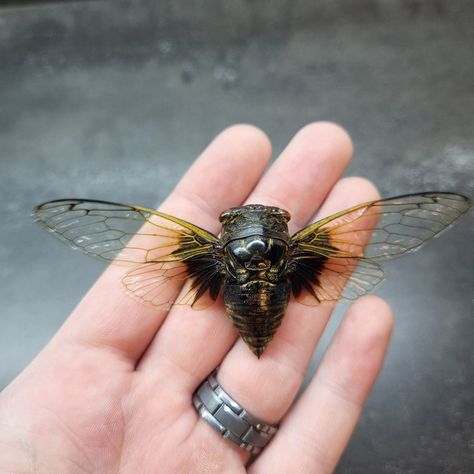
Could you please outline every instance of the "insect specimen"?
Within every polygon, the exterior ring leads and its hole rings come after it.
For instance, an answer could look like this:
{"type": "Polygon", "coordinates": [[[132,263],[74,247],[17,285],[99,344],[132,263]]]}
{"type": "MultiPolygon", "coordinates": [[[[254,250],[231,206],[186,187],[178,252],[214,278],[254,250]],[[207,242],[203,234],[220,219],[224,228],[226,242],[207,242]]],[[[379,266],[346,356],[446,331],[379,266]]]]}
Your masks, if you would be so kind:
{"type": "Polygon", "coordinates": [[[72,247],[98,259],[133,266],[123,279],[123,283],[130,292],[155,306],[168,309],[174,304],[188,304],[197,309],[210,305],[222,293],[227,314],[250,349],[259,357],[273,337],[283,318],[291,295],[298,301],[309,306],[329,301],[334,302],[341,298],[354,299],[374,289],[385,277],[378,260],[397,257],[416,250],[450,226],[470,208],[470,198],[453,193],[425,192],[363,203],[315,222],[290,236],[288,230],[289,213],[280,208],[254,204],[228,209],[219,216],[222,226],[220,237],[182,219],[139,206],[83,199],[56,200],[39,205],[33,211],[34,219],[72,247]]]}

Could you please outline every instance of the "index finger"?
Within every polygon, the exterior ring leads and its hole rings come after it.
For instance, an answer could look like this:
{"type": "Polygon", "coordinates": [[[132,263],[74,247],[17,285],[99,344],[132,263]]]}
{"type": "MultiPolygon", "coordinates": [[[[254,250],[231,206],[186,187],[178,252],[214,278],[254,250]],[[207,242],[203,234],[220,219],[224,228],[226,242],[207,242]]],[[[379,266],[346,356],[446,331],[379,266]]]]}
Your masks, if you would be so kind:
{"type": "MultiPolygon", "coordinates": [[[[236,125],[225,130],[209,145],[191,167],[159,210],[181,217],[213,232],[217,232],[219,228],[218,216],[222,209],[242,202],[253,188],[260,177],[271,155],[271,145],[265,134],[257,128],[247,125],[236,125]],[[243,167],[247,172],[241,173],[243,167]]],[[[70,316],[55,338],[55,343],[66,340],[109,348],[134,364],[148,345],[166,316],[165,312],[146,304],[141,304],[123,291],[121,280],[123,276],[129,269],[111,265],[103,274],[70,316]]]]}

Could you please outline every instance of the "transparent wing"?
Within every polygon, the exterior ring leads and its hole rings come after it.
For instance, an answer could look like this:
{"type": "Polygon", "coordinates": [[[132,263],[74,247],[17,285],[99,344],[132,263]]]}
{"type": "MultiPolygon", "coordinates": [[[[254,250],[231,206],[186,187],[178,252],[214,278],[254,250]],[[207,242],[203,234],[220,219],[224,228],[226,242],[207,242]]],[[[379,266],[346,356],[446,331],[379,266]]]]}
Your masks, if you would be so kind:
{"type": "Polygon", "coordinates": [[[220,281],[221,259],[219,248],[219,239],[212,233],[179,218],[139,206],[92,200],[69,199],[48,202],[37,206],[33,211],[32,215],[35,220],[69,246],[95,258],[119,264],[135,266],[124,278],[124,283],[127,289],[142,299],[158,306],[169,306],[174,300],[179,289],[187,278],[191,279],[192,289],[188,292],[187,303],[193,304],[206,293],[215,294],[217,286],[220,281]]]}
{"type": "Polygon", "coordinates": [[[204,309],[213,303],[219,295],[223,280],[220,262],[207,257],[207,263],[200,261],[199,266],[199,274],[193,274],[186,262],[159,262],[140,265],[128,272],[122,280],[128,291],[145,301],[163,309],[168,309],[173,305],[189,305],[196,309],[204,309]],[[182,291],[178,297],[178,290],[182,291]]]}
{"type": "Polygon", "coordinates": [[[299,260],[297,272],[290,274],[293,295],[298,302],[308,306],[315,306],[322,302],[335,302],[340,299],[353,300],[370,292],[383,281],[385,275],[383,269],[376,263],[368,260],[349,258],[337,258],[319,259],[312,257],[308,257],[303,260],[299,260]],[[320,270],[315,268],[315,259],[320,270]]]}
{"type": "Polygon", "coordinates": [[[370,291],[384,279],[383,270],[374,260],[394,258],[416,250],[448,228],[470,209],[471,201],[467,197],[450,193],[429,192],[402,196],[364,203],[328,217],[308,226],[295,234],[292,238],[292,270],[291,277],[295,296],[305,304],[316,304],[320,301],[334,301],[340,297],[352,299],[370,291]]]}
{"type": "Polygon", "coordinates": [[[177,260],[197,254],[202,254],[219,241],[215,235],[199,227],[173,216],[139,206],[92,200],[68,199],[47,202],[38,206],[33,210],[32,215],[35,220],[71,247],[96,258],[116,263],[131,264],[151,262],[165,259],[177,260]]]}

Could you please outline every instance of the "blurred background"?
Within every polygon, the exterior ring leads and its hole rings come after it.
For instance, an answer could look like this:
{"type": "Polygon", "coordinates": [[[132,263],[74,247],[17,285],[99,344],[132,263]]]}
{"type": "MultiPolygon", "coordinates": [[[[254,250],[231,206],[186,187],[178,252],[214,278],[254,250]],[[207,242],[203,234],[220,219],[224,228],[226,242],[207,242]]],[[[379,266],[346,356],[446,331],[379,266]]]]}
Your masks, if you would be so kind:
{"type": "MultiPolygon", "coordinates": [[[[346,175],[363,175],[376,182],[384,196],[427,190],[447,190],[474,195],[473,84],[474,5],[472,1],[412,0],[289,0],[117,1],[31,2],[0,1],[0,191],[2,216],[0,238],[0,389],[9,383],[48,341],[103,269],[103,265],[66,248],[35,225],[28,215],[35,204],[55,198],[83,197],[136,203],[153,208],[163,200],[203,148],[222,128],[237,122],[251,122],[266,131],[274,143],[275,157],[300,126],[319,119],[338,121],[353,135],[356,156],[346,175]]],[[[394,307],[396,319],[392,344],[382,373],[337,473],[474,473],[474,403],[473,220],[472,215],[416,255],[388,264],[389,278],[378,292],[394,307]]],[[[313,371],[345,308],[340,307],[311,365],[313,371]]]]}

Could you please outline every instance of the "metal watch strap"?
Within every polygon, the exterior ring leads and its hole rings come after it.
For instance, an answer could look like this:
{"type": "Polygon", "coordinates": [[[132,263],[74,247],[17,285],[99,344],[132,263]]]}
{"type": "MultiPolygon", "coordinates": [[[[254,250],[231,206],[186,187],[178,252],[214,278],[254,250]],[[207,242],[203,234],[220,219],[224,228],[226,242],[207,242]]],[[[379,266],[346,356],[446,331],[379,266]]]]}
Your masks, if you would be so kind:
{"type": "Polygon", "coordinates": [[[217,370],[214,370],[195,392],[193,396],[193,404],[200,414],[210,425],[221,433],[223,437],[228,439],[236,444],[241,448],[253,454],[258,454],[268,443],[277,430],[277,426],[264,423],[259,420],[249,413],[232,399],[223,389],[216,380],[217,370]]]}

